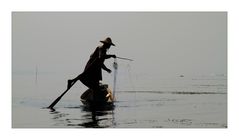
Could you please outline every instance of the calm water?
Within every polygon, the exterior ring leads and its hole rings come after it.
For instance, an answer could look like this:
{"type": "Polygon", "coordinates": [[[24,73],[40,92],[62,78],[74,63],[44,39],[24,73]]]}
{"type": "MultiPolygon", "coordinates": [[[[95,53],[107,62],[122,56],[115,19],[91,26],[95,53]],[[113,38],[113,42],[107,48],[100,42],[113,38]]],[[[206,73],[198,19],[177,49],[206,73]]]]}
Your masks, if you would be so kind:
{"type": "Polygon", "coordinates": [[[180,76],[158,79],[151,76],[139,77],[141,76],[128,76],[132,79],[125,79],[124,77],[118,78],[117,84],[116,101],[114,107],[109,107],[93,112],[83,106],[79,99],[81,94],[86,88],[79,82],[66,94],[56,106],[54,111],[45,108],[65,90],[66,85],[66,81],[56,77],[53,81],[49,80],[49,76],[39,76],[36,82],[34,75],[22,75],[13,74],[12,115],[12,126],[15,128],[93,128],[176,128],[223,128],[227,127],[227,77],[223,75],[195,76],[194,77],[180,76]],[[41,82],[48,80],[48,82],[41,82]]]}

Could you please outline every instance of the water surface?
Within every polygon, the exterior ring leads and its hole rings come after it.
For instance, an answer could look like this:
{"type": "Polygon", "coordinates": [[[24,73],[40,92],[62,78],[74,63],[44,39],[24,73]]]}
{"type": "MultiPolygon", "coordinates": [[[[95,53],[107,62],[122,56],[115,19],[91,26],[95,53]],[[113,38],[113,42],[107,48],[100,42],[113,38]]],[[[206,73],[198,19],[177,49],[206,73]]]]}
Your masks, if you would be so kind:
{"type": "MultiPolygon", "coordinates": [[[[16,128],[93,128],[223,128],[227,127],[227,95],[226,88],[227,88],[225,76],[210,76],[206,77],[195,77],[190,79],[184,78],[174,78],[172,82],[168,82],[172,79],[165,79],[159,82],[165,83],[164,86],[161,84],[154,89],[162,89],[160,90],[155,90],[148,88],[136,90],[136,83],[130,91],[128,88],[123,89],[119,81],[116,96],[116,101],[113,107],[104,108],[100,110],[92,111],[85,107],[80,101],[80,96],[79,89],[82,85],[80,83],[68,93],[62,99],[55,107],[54,111],[45,108],[56,98],[54,97],[50,98],[46,95],[51,95],[51,92],[42,93],[38,86],[37,97],[35,93],[25,93],[24,96],[17,96],[17,94],[21,94],[13,90],[13,104],[12,108],[13,114],[13,127],[16,128]]],[[[56,97],[61,93],[57,93],[56,97]]]]}

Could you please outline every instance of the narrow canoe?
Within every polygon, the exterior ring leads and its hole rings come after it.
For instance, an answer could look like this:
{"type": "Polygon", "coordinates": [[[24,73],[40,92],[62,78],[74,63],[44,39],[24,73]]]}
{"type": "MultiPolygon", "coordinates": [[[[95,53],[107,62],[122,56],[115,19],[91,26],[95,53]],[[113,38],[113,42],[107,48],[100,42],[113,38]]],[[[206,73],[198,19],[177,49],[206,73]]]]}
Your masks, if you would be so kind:
{"type": "Polygon", "coordinates": [[[113,101],[114,101],[112,93],[113,92],[109,89],[107,84],[102,84],[101,86],[100,84],[101,90],[95,93],[94,92],[93,90],[89,89],[88,89],[82,94],[80,99],[83,104],[87,106],[96,106],[94,107],[104,106],[113,105],[113,101]]]}

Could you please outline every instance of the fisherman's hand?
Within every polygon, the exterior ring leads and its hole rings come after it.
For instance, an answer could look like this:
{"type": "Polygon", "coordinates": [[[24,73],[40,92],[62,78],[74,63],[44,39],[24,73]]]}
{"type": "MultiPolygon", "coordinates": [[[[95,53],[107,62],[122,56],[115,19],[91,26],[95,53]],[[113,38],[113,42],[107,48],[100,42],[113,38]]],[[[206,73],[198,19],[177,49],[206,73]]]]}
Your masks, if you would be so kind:
{"type": "Polygon", "coordinates": [[[111,73],[111,70],[109,69],[106,71],[109,73],[111,73]]]}
{"type": "Polygon", "coordinates": [[[116,55],[111,55],[111,57],[116,58],[116,55]]]}

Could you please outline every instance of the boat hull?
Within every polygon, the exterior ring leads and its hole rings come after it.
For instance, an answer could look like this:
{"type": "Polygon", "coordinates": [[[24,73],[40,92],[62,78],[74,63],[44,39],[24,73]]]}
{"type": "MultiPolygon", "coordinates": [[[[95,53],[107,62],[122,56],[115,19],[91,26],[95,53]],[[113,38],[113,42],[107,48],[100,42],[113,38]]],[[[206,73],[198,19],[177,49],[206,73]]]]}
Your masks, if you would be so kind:
{"type": "Polygon", "coordinates": [[[111,91],[108,87],[108,85],[102,85],[101,88],[101,90],[97,92],[92,91],[94,90],[88,89],[82,94],[80,99],[83,104],[87,106],[95,107],[108,106],[112,106],[113,104],[113,100],[114,102],[113,96],[111,91]]]}

